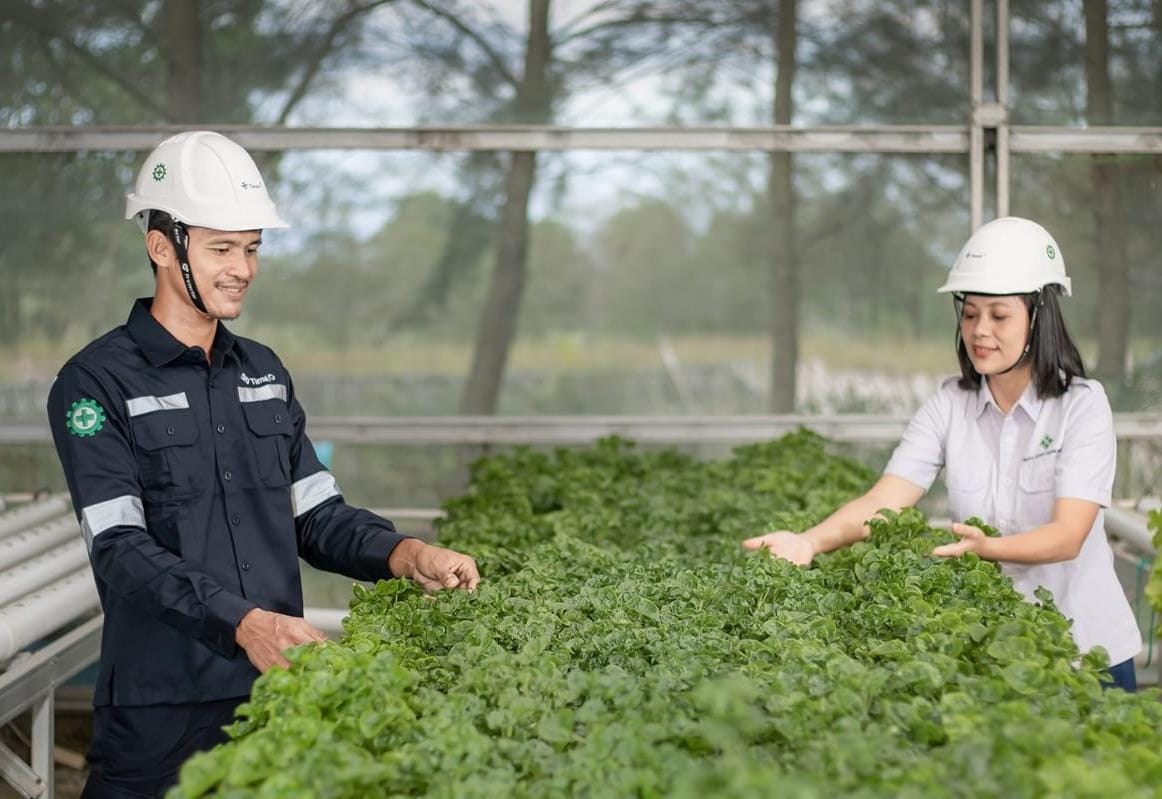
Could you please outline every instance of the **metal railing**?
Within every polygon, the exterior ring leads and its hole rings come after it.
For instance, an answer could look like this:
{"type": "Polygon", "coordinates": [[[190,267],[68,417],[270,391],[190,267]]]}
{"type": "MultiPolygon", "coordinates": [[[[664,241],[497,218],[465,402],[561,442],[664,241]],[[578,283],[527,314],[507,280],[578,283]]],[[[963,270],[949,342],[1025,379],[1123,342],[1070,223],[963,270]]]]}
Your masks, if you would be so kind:
{"type": "MultiPolygon", "coordinates": [[[[800,415],[698,415],[664,416],[645,415],[573,416],[473,416],[315,417],[308,420],[308,431],[313,440],[349,444],[472,444],[491,445],[588,443],[612,434],[648,443],[748,443],[773,439],[803,427],[842,443],[887,443],[899,440],[910,417],[903,415],[876,415],[848,414],[832,416],[800,415]]],[[[1114,415],[1114,434],[1119,441],[1162,441],[1162,413],[1118,413],[1114,415]]],[[[50,443],[52,438],[46,421],[39,420],[0,420],[0,444],[50,443]]]]}

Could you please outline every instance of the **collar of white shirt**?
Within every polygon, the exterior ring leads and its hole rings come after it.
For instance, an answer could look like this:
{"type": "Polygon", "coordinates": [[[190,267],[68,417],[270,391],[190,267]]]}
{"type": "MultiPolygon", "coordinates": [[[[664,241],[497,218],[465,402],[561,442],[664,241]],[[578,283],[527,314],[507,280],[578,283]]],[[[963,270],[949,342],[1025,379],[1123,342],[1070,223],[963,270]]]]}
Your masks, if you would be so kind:
{"type": "MultiPolygon", "coordinates": [[[[1035,384],[1031,379],[1015,406],[1022,408],[1032,422],[1036,422],[1044,404],[1044,400],[1037,395],[1035,384]]],[[[982,378],[977,394],[975,411],[978,419],[990,404],[1000,413],[1000,409],[994,398],[988,385],[987,379],[982,378]]]]}

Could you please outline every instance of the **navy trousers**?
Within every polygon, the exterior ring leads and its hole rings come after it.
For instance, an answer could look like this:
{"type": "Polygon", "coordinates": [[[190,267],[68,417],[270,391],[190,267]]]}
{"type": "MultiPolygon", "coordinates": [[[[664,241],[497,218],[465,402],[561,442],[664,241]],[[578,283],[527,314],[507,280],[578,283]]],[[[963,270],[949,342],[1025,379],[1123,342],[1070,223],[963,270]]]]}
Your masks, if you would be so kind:
{"type": "Polygon", "coordinates": [[[1136,674],[1133,658],[1117,664],[1109,666],[1108,673],[1113,683],[1107,687],[1116,687],[1131,693],[1136,692],[1136,674]]]}
{"type": "Polygon", "coordinates": [[[161,797],[177,782],[180,766],[195,752],[207,750],[228,739],[222,727],[232,722],[236,707],[247,697],[195,704],[132,706],[103,706],[94,708],[93,740],[87,757],[91,770],[81,799],[113,799],[117,797],[161,797]]]}

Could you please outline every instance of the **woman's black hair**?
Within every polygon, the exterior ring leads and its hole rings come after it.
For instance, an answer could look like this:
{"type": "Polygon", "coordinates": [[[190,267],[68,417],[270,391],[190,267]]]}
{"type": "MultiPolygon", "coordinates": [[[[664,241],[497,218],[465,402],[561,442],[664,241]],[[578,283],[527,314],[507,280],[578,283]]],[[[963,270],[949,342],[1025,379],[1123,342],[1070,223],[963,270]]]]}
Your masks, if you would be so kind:
{"type": "MultiPolygon", "coordinates": [[[[1031,365],[1032,380],[1039,398],[1061,397],[1069,388],[1073,377],[1086,378],[1085,369],[1079,352],[1068,332],[1058,301],[1062,288],[1054,283],[1037,292],[1019,295],[1024,301],[1033,325],[1027,354],[1023,355],[1021,361],[1028,359],[1031,365]]],[[[977,390],[980,386],[981,376],[973,367],[961,334],[961,316],[963,312],[963,302],[958,300],[956,305],[960,311],[957,318],[956,347],[962,374],[957,386],[965,390],[977,390]]]]}

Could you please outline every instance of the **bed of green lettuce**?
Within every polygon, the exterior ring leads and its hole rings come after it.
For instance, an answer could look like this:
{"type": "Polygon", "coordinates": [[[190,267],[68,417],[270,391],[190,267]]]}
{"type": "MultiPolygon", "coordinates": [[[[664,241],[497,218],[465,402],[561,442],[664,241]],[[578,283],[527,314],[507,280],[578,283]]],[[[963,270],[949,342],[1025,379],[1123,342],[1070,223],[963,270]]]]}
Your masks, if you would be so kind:
{"type": "Polygon", "coordinates": [[[706,463],[673,451],[643,451],[620,439],[551,453],[523,450],[478,462],[467,494],[448,503],[440,542],[476,555],[484,578],[479,590],[426,596],[411,583],[390,580],[355,592],[343,641],[299,650],[289,671],[275,670],[260,678],[226,745],[190,759],[170,797],[723,797],[1162,796],[1162,703],[1155,691],[1131,695],[1101,688],[1104,652],[1080,656],[1048,594],[1036,605],[1024,602],[994,566],[971,555],[949,562],[930,557],[931,547],[951,539],[912,510],[874,522],[871,539],[801,567],[739,548],[739,539],[772,528],[801,529],[869,486],[875,475],[855,462],[829,454],[824,440],[803,431],[773,443],[740,448],[728,459],[706,463]]]}

